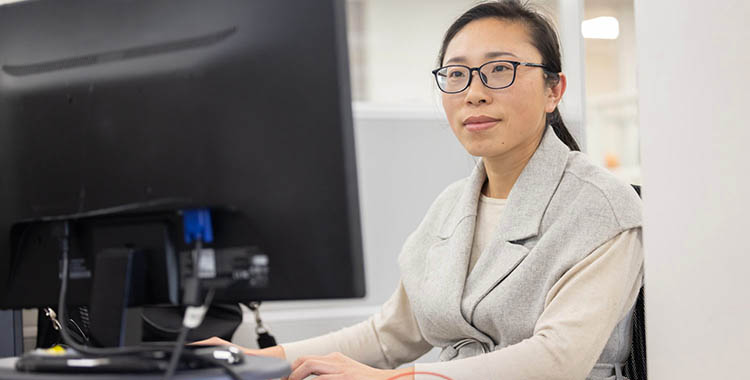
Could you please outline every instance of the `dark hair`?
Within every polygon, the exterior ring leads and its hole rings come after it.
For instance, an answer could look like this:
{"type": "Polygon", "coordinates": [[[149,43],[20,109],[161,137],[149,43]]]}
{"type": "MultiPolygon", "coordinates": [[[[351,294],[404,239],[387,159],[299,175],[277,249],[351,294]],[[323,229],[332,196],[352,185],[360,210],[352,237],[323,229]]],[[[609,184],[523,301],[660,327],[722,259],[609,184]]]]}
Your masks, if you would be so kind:
{"type": "MultiPolygon", "coordinates": [[[[438,66],[442,66],[447,47],[450,42],[460,30],[472,21],[487,18],[498,18],[504,20],[522,22],[527,28],[533,45],[540,53],[542,57],[542,64],[552,69],[544,72],[548,85],[553,86],[560,80],[558,73],[562,72],[560,50],[557,34],[547,17],[531,8],[528,4],[523,4],[518,0],[500,0],[493,2],[479,4],[470,9],[460,16],[447,30],[439,53],[438,66]]],[[[564,123],[557,107],[554,111],[546,114],[546,122],[553,127],[555,133],[561,141],[567,145],[571,150],[580,151],[578,144],[568,130],[564,123]]]]}

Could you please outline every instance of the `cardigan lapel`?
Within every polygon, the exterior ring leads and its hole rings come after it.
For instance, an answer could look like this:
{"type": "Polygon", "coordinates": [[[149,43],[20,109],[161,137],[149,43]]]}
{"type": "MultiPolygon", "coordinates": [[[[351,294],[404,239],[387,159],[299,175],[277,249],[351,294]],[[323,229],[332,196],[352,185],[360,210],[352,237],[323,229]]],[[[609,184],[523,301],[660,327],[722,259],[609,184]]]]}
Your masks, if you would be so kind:
{"type": "Polygon", "coordinates": [[[518,266],[528,254],[529,249],[522,245],[521,241],[538,235],[544,213],[560,181],[567,163],[568,148],[557,137],[551,128],[547,128],[538,148],[524,169],[511,190],[494,238],[482,254],[466,280],[463,298],[462,308],[469,322],[473,322],[473,314],[477,304],[518,266]]]}
{"type": "MultiPolygon", "coordinates": [[[[508,201],[499,226],[499,235],[507,241],[518,241],[532,237],[538,234],[544,212],[561,179],[562,175],[567,163],[567,156],[570,151],[568,147],[558,139],[551,127],[547,127],[539,146],[519,176],[509,194],[508,201]]],[[[480,158],[468,179],[458,200],[439,230],[439,237],[445,239],[451,236],[456,228],[466,217],[476,217],[479,195],[482,187],[487,177],[484,165],[480,158]]]]}
{"type": "Polygon", "coordinates": [[[428,289],[433,296],[428,298],[435,301],[426,303],[427,311],[424,316],[440,316],[429,323],[434,323],[433,330],[440,331],[460,331],[462,336],[470,337],[491,345],[492,340],[469,324],[460,311],[460,307],[465,284],[470,253],[473,241],[475,223],[476,207],[480,190],[485,180],[486,176],[482,165],[477,165],[474,169],[449,215],[438,232],[439,241],[430,247],[427,253],[426,271],[424,275],[424,289],[428,289]],[[438,300],[433,297],[437,294],[441,295],[438,300]]]}
{"type": "Polygon", "coordinates": [[[528,252],[526,248],[514,242],[537,235],[544,212],[559,182],[566,164],[568,149],[556,136],[548,127],[539,146],[519,177],[509,195],[509,199],[498,229],[497,238],[490,243],[488,251],[483,253],[467,279],[468,264],[473,240],[479,195],[486,178],[486,172],[481,159],[476,165],[455,205],[438,231],[439,241],[430,247],[428,252],[424,286],[441,295],[441,302],[430,303],[428,315],[441,315],[442,322],[459,329],[465,335],[491,345],[493,340],[471,325],[471,315],[477,303],[521,262],[528,252]],[[462,301],[469,302],[471,313],[465,316],[462,312],[462,301]]]}
{"type": "Polygon", "coordinates": [[[529,161],[512,188],[498,228],[499,236],[506,241],[519,241],[538,235],[543,216],[550,201],[560,182],[567,163],[569,148],[557,137],[552,128],[548,127],[536,151],[529,161]]]}

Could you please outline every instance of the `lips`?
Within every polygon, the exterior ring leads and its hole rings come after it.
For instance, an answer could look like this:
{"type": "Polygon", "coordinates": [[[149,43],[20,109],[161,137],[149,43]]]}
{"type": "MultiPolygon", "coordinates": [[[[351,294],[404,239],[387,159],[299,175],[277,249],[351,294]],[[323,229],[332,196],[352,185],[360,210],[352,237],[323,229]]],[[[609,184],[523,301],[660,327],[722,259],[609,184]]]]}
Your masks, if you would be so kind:
{"type": "Polygon", "coordinates": [[[470,131],[476,131],[485,130],[490,128],[494,126],[494,125],[501,120],[483,115],[478,116],[472,116],[465,119],[463,123],[466,129],[470,131]]]}

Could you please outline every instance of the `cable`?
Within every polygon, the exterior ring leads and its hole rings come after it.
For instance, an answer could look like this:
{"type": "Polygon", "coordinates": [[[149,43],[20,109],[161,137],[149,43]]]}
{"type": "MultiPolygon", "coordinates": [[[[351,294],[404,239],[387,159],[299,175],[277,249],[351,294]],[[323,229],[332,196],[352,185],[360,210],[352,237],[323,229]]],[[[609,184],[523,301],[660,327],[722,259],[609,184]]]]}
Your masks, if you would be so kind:
{"type": "Polygon", "coordinates": [[[180,332],[180,328],[175,329],[164,326],[159,324],[155,322],[151,319],[147,317],[144,313],[141,317],[143,321],[144,322],[153,328],[167,333],[180,335],[179,334],[180,332]]]}
{"type": "Polygon", "coordinates": [[[184,298],[186,298],[188,306],[185,310],[185,314],[180,332],[171,355],[169,364],[163,380],[171,379],[178,365],[181,354],[187,339],[188,332],[201,324],[206,311],[210,305],[214,295],[214,289],[209,289],[205,299],[201,306],[190,306],[193,302],[199,292],[198,282],[200,265],[199,266],[200,257],[202,250],[202,239],[195,239],[195,249],[192,256],[193,271],[191,280],[186,287],[190,285],[190,289],[186,288],[184,298]]]}
{"type": "MultiPolygon", "coordinates": [[[[146,347],[140,346],[107,348],[96,348],[79,344],[72,336],[68,329],[67,323],[60,323],[60,332],[64,343],[80,353],[92,356],[107,356],[129,354],[163,350],[163,347],[146,347]]],[[[58,305],[58,320],[66,321],[65,306],[65,301],[69,276],[69,262],[70,238],[70,228],[69,221],[63,221],[63,235],[61,240],[62,262],[61,284],[58,305]]]]}
{"type": "Polygon", "coordinates": [[[262,349],[269,347],[276,346],[277,343],[274,337],[270,332],[267,327],[265,327],[260,316],[260,310],[259,310],[261,302],[259,301],[254,301],[247,304],[249,309],[254,313],[256,324],[255,330],[257,338],[258,347],[262,349]]]}
{"type": "Polygon", "coordinates": [[[182,326],[179,334],[174,346],[170,361],[163,379],[167,380],[171,379],[175,372],[178,365],[179,359],[186,341],[187,336],[190,329],[185,326],[182,326]]]}
{"type": "MultiPolygon", "coordinates": [[[[175,372],[179,362],[179,360],[186,342],[188,333],[192,328],[183,323],[178,337],[175,343],[170,359],[169,365],[165,374],[164,379],[167,380],[171,379],[175,372]]],[[[200,308],[204,310],[197,312],[205,314],[205,310],[210,304],[214,294],[214,290],[210,289],[207,295],[204,303],[200,308]]],[[[187,319],[187,313],[196,312],[190,310],[190,306],[185,311],[187,319]]]]}

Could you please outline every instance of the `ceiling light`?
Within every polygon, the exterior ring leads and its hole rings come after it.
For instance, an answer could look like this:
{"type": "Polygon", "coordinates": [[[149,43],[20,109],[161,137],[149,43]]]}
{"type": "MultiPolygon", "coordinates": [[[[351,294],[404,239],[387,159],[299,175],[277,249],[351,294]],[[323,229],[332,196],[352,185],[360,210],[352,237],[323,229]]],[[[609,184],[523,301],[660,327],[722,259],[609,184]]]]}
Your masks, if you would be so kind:
{"type": "Polygon", "coordinates": [[[581,30],[584,38],[597,39],[616,39],[619,35],[619,23],[617,19],[613,17],[605,16],[582,21],[581,30]]]}

